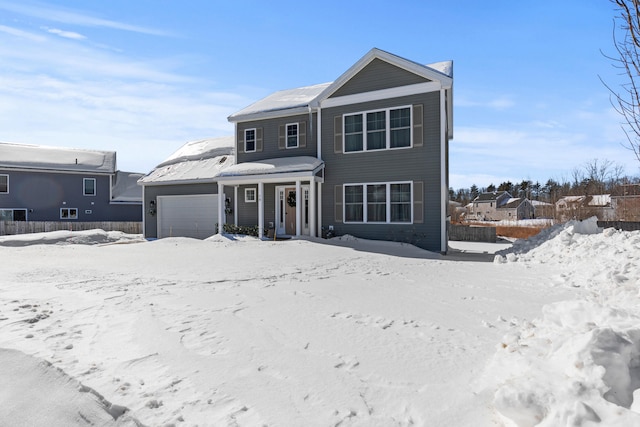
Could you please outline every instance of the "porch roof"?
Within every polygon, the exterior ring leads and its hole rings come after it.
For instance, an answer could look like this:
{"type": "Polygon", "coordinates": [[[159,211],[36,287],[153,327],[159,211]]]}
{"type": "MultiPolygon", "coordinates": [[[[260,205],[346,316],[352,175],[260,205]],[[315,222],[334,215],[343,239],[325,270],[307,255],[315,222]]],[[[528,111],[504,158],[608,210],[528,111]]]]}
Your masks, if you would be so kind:
{"type": "Polygon", "coordinates": [[[317,158],[309,156],[298,156],[294,157],[290,157],[266,159],[254,162],[245,162],[233,165],[220,172],[218,176],[218,181],[231,182],[274,182],[292,180],[296,178],[311,177],[324,168],[324,162],[317,158]]]}

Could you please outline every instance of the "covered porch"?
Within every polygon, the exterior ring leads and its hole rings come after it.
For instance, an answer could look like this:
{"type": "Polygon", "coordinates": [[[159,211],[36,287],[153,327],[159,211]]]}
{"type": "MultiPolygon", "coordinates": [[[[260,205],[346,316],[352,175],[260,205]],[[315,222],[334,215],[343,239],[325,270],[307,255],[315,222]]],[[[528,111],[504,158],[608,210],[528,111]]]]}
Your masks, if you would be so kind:
{"type": "Polygon", "coordinates": [[[256,162],[248,162],[235,165],[222,172],[218,177],[218,222],[221,232],[226,221],[225,208],[225,191],[233,191],[233,217],[234,225],[257,225],[259,238],[264,238],[269,230],[278,235],[300,236],[307,235],[314,237],[318,236],[321,222],[321,193],[324,169],[324,162],[313,156],[294,157],[267,159],[256,162]]]}

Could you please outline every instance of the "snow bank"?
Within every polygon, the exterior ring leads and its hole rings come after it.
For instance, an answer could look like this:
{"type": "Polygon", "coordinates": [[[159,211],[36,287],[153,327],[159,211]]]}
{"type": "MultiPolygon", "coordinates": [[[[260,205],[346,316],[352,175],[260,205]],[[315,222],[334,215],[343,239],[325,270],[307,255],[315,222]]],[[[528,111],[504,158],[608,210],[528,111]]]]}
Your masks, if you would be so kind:
{"type": "Polygon", "coordinates": [[[583,298],[543,306],[542,317],[531,322],[518,322],[504,338],[484,376],[484,385],[495,390],[494,405],[503,417],[518,426],[585,426],[597,423],[609,426],[640,426],[640,296],[638,289],[640,278],[640,232],[622,232],[612,229],[598,230],[595,218],[554,227],[527,241],[516,241],[512,250],[495,256],[496,264],[522,262],[532,264],[553,264],[567,271],[556,276],[553,285],[562,285],[584,289],[583,298]]]}
{"type": "Polygon", "coordinates": [[[42,244],[55,244],[59,245],[76,244],[94,245],[99,244],[126,243],[133,243],[145,241],[142,235],[132,234],[128,234],[117,231],[106,231],[99,229],[82,231],[69,231],[63,230],[59,231],[5,236],[0,236],[0,246],[18,247],[42,244]]]}
{"type": "Polygon", "coordinates": [[[0,425],[25,426],[103,426],[135,427],[141,425],[134,419],[126,415],[127,408],[112,404],[104,399],[101,395],[70,377],[66,373],[47,362],[16,350],[0,349],[0,376],[2,383],[0,390],[0,425]]]}

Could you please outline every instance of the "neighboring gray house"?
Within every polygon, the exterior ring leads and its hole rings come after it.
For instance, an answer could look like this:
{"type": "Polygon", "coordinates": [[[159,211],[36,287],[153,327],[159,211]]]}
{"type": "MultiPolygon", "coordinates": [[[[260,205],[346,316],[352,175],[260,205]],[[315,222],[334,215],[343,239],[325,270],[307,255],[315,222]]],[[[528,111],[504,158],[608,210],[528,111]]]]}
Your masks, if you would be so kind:
{"type": "Polygon", "coordinates": [[[116,152],[88,150],[8,143],[0,143],[0,221],[142,221],[142,191],[136,183],[142,174],[118,171],[116,167],[116,152]]]}
{"type": "Polygon", "coordinates": [[[573,219],[578,220],[586,219],[595,215],[600,220],[607,221],[616,219],[616,211],[612,205],[612,199],[609,193],[604,195],[565,196],[559,199],[555,204],[556,210],[556,214],[559,220],[564,221],[573,219]]]}
{"type": "MultiPolygon", "coordinates": [[[[210,180],[217,183],[217,190],[207,189],[207,194],[218,196],[216,223],[233,223],[240,226],[257,226],[260,238],[267,235],[312,236],[349,234],[362,238],[408,242],[428,250],[447,252],[448,178],[448,145],[453,136],[452,62],[448,61],[429,65],[423,65],[377,49],[373,49],[333,82],[277,92],[231,115],[229,119],[235,126],[235,144],[236,164],[211,174],[210,180]]],[[[145,212],[152,202],[157,206],[159,200],[150,199],[149,184],[145,189],[145,212]]],[[[145,234],[155,231],[145,227],[145,234]]]]}
{"type": "Polygon", "coordinates": [[[503,220],[513,220],[532,219],[535,215],[535,210],[532,203],[526,198],[513,198],[507,191],[500,191],[496,192],[488,192],[482,193],[476,197],[470,205],[470,210],[466,218],[468,220],[496,221],[503,220]]]}

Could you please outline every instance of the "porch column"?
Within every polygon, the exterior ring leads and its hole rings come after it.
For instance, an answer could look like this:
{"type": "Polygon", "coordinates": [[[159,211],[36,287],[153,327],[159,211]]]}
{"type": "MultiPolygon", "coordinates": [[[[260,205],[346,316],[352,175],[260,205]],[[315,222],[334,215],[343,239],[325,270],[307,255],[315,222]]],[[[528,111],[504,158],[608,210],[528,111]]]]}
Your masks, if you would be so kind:
{"type": "Polygon", "coordinates": [[[316,237],[316,183],[313,177],[310,181],[309,198],[309,219],[310,237],[316,237]]]}
{"type": "Polygon", "coordinates": [[[234,224],[237,228],[238,222],[238,185],[235,185],[234,188],[234,224]]]}
{"type": "Polygon", "coordinates": [[[317,184],[318,190],[318,198],[317,205],[318,203],[317,212],[317,228],[319,228],[319,230],[315,230],[319,233],[319,237],[323,237],[321,232],[323,223],[322,220],[322,182],[318,182],[317,184]]]}
{"type": "Polygon", "coordinates": [[[224,189],[224,184],[218,181],[218,219],[217,217],[218,231],[217,229],[218,234],[222,233],[224,230],[225,215],[224,208],[225,210],[224,189]]]}
{"type": "Polygon", "coordinates": [[[296,217],[296,235],[297,237],[301,235],[301,214],[302,206],[301,206],[304,201],[304,197],[301,197],[301,181],[296,179],[296,213],[295,211],[296,217]]]}
{"type": "Polygon", "coordinates": [[[261,240],[264,236],[264,199],[263,195],[264,191],[264,185],[261,181],[258,184],[258,236],[261,240]]]}

